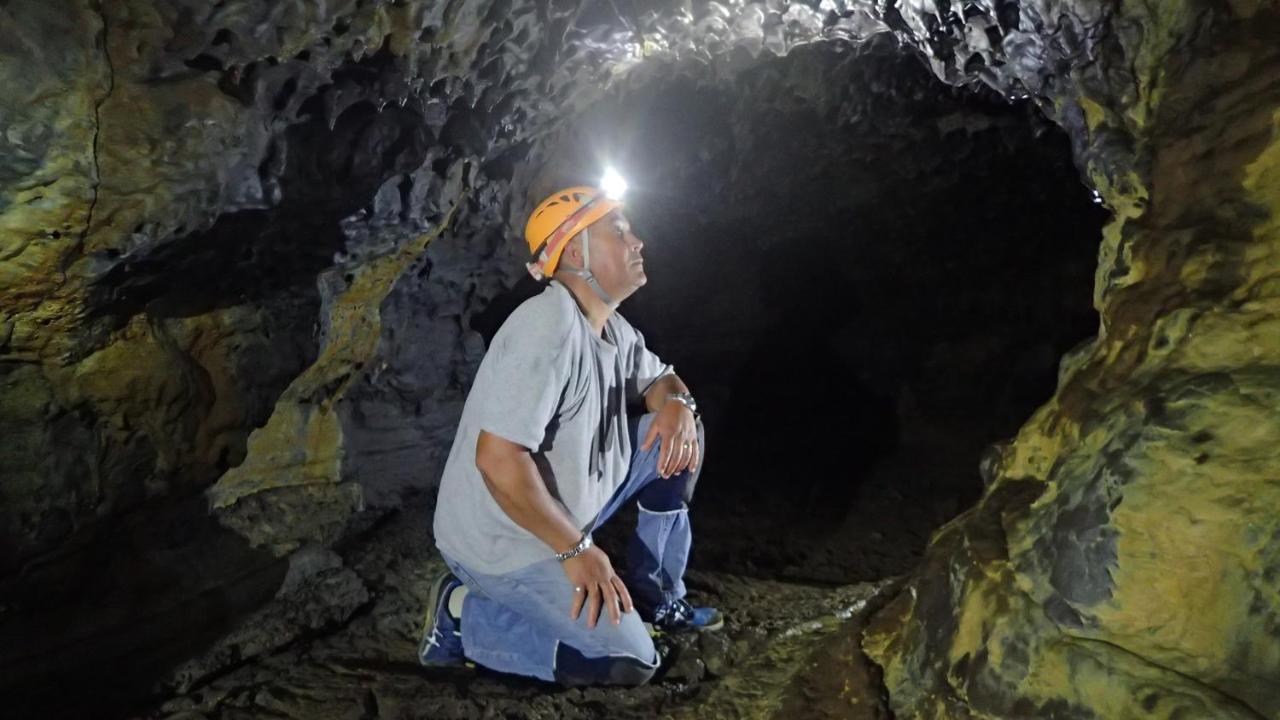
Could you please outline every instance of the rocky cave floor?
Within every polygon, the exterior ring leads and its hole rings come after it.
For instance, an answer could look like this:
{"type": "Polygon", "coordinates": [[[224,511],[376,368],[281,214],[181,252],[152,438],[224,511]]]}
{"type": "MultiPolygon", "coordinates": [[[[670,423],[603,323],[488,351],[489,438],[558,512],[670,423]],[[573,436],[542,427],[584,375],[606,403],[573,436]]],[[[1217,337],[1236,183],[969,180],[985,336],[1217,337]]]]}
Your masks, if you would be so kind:
{"type": "MultiPolygon", "coordinates": [[[[660,639],[669,657],[659,678],[645,687],[565,689],[478,669],[423,669],[415,658],[428,587],[443,567],[428,537],[431,499],[422,496],[384,520],[343,551],[344,559],[370,589],[370,599],[346,622],[306,636],[273,653],[251,659],[182,694],[159,701],[131,717],[177,720],[260,718],[336,719],[411,718],[550,718],[739,717],[890,718],[876,668],[863,658],[855,639],[867,617],[890,597],[899,577],[914,565],[930,531],[957,512],[959,499],[938,489],[948,473],[956,476],[957,458],[935,447],[929,453],[898,451],[862,481],[850,515],[819,519],[813,497],[786,499],[723,495],[729,473],[704,473],[700,495],[694,505],[695,549],[687,579],[692,600],[724,609],[727,619],[723,632],[660,639]]],[[[632,517],[624,513],[602,530],[600,542],[617,559],[632,517]]],[[[780,483],[793,481],[780,469],[771,473],[780,483]]]]}
{"type": "Polygon", "coordinates": [[[170,699],[138,717],[192,720],[199,718],[292,718],[315,720],[334,718],[611,718],[671,716],[736,716],[743,707],[763,711],[784,701],[784,689],[806,655],[824,651],[821,640],[839,632],[885,583],[830,585],[766,579],[730,572],[691,570],[688,581],[693,599],[715,604],[727,613],[727,626],[722,632],[663,639],[671,658],[661,679],[644,687],[565,689],[478,669],[423,669],[414,659],[427,589],[443,565],[430,549],[421,529],[426,507],[409,508],[377,530],[355,553],[355,570],[368,581],[374,597],[350,622],[298,641],[276,653],[249,662],[186,694],[170,699]]]}

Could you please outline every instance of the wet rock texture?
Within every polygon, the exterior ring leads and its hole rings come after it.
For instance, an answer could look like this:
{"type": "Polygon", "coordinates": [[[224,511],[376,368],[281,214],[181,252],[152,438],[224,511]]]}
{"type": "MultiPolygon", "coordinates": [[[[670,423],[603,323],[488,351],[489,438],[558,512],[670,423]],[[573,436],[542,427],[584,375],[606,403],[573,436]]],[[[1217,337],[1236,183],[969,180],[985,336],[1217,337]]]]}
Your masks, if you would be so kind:
{"type": "MultiPolygon", "coordinates": [[[[410,607],[420,601],[422,557],[402,570],[387,556],[366,567],[351,545],[415,492],[430,490],[482,347],[470,321],[521,269],[504,225],[525,211],[557,120],[584,106],[613,78],[656,59],[756,58],[819,39],[853,43],[888,34],[948,83],[980,82],[1008,97],[1028,96],[1068,132],[1082,171],[1116,215],[1103,237],[1093,295],[1102,323],[1096,339],[1063,359],[1056,395],[989,464],[991,484],[978,505],[938,533],[915,579],[868,626],[862,645],[880,667],[897,717],[1280,717],[1280,530],[1276,518],[1280,437],[1280,140],[1280,12],[1269,2],[1123,2],[607,3],[478,2],[188,3],[177,0],[16,0],[0,11],[0,435],[0,684],[26,688],[55,671],[141,657],[177,671],[168,688],[193,688],[255,655],[285,650],[237,671],[277,677],[311,658],[345,678],[371,675],[292,641],[353,622],[374,647],[396,632],[395,664],[411,649],[410,607]]],[[[196,700],[172,711],[250,716],[336,702],[303,680],[280,690],[251,677],[225,700],[196,700]]],[[[395,714],[370,686],[352,682],[351,717],[395,714]]],[[[529,701],[547,715],[599,701],[587,694],[529,701]]],[[[721,662],[713,648],[678,665],[691,678],[721,662]]],[[[414,704],[417,676],[395,678],[391,703],[414,704]]]]}

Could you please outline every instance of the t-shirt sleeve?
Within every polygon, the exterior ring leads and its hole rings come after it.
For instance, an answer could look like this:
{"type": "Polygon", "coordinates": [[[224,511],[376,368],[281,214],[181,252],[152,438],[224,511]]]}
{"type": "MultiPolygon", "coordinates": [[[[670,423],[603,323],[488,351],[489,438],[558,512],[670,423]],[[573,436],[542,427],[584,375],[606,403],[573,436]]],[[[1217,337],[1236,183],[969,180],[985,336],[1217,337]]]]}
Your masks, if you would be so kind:
{"type": "Polygon", "coordinates": [[[662,360],[646,347],[644,336],[640,331],[628,325],[627,328],[633,336],[627,382],[627,402],[637,402],[657,379],[674,371],[673,367],[662,360]]]}
{"type": "Polygon", "coordinates": [[[547,428],[556,414],[569,376],[572,354],[567,346],[570,328],[562,323],[548,322],[534,316],[518,317],[513,315],[496,336],[481,365],[468,402],[475,402],[476,419],[480,429],[536,451],[540,448],[547,428]]]}

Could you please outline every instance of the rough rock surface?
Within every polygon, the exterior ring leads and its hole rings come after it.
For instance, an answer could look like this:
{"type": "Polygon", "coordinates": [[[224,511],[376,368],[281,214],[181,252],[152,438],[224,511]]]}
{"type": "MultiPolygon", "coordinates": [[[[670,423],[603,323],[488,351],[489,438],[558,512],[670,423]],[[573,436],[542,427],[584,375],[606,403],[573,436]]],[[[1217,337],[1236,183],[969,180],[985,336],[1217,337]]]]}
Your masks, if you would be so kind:
{"type": "Polygon", "coordinates": [[[939,531],[915,580],[872,624],[863,646],[882,666],[895,713],[913,717],[1280,717],[1280,627],[1278,619],[1280,536],[1273,509],[1280,497],[1275,477],[1280,464],[1279,359],[1280,145],[1280,15],[1273,4],[1168,3],[1152,6],[1122,3],[1094,26],[1106,49],[1094,62],[1063,68],[1076,90],[1058,103],[1072,102],[1084,113],[1077,143],[1089,147],[1087,171],[1118,216],[1104,235],[1094,295],[1103,323],[1096,340],[1063,359],[1057,395],[1033,417],[995,464],[994,482],[978,506],[939,531]],[[1129,73],[1134,82],[1117,85],[1111,72],[1129,73]]]}
{"type": "Polygon", "coordinates": [[[271,601],[239,623],[233,631],[222,637],[197,657],[185,661],[173,671],[164,686],[174,692],[183,693],[224,669],[285,646],[302,635],[341,625],[370,600],[369,590],[362,579],[337,554],[318,546],[309,546],[290,555],[288,572],[271,601]]]}
{"type": "MultiPolygon", "coordinates": [[[[795,717],[781,712],[792,688],[798,694],[827,676],[817,664],[826,662],[822,644],[840,640],[847,649],[848,621],[861,622],[882,599],[886,582],[823,587],[765,580],[729,573],[694,570],[688,579],[694,598],[726,609],[728,620],[723,632],[658,639],[669,660],[665,673],[653,683],[636,689],[604,688],[565,689],[473,668],[422,669],[415,657],[426,596],[436,573],[444,568],[439,556],[420,540],[420,518],[430,510],[417,501],[347,547],[348,573],[361,577],[372,598],[344,622],[334,621],[323,634],[234,664],[230,669],[192,686],[170,685],[174,696],[138,715],[165,720],[223,719],[274,717],[319,720],[334,718],[489,718],[795,717]]],[[[885,718],[866,671],[852,702],[863,702],[867,715],[837,714],[830,717],[885,718]]],[[[826,707],[848,709],[851,696],[823,701],[826,707]]],[[[311,564],[324,564],[323,553],[310,548],[311,564]]],[[[609,545],[624,539],[617,530],[602,540],[609,545]]]]}

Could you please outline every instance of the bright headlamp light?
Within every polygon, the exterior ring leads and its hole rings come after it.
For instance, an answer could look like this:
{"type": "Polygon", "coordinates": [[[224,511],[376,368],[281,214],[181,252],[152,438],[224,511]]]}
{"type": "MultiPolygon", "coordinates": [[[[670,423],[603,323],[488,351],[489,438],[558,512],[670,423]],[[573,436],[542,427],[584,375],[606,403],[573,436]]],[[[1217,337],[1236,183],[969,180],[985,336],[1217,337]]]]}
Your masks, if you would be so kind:
{"type": "Polygon", "coordinates": [[[614,169],[610,167],[606,169],[600,185],[604,192],[606,197],[612,200],[621,201],[627,189],[628,185],[625,179],[614,169]]]}

